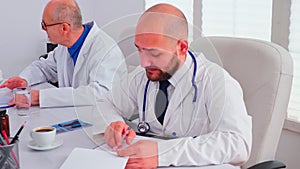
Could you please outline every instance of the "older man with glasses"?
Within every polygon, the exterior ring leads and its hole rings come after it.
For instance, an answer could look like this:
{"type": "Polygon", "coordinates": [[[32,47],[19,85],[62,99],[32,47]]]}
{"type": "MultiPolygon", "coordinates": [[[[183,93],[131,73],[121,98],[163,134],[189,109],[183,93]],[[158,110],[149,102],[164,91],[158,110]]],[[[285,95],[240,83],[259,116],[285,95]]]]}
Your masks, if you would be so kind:
{"type": "Polygon", "coordinates": [[[1,87],[7,87],[11,89],[18,87],[22,87],[29,86],[45,82],[58,82],[60,88],[52,88],[40,90],[31,90],[31,105],[40,105],[40,107],[54,107],[69,106],[90,105],[95,104],[95,100],[108,91],[111,87],[114,80],[120,80],[121,76],[127,73],[123,55],[116,43],[93,22],[82,24],[82,18],[80,9],[77,3],[73,0],[50,0],[44,9],[41,25],[43,30],[47,33],[49,39],[52,43],[59,44],[57,48],[53,51],[49,53],[47,59],[42,58],[34,62],[22,71],[19,76],[10,78],[1,87]]]}

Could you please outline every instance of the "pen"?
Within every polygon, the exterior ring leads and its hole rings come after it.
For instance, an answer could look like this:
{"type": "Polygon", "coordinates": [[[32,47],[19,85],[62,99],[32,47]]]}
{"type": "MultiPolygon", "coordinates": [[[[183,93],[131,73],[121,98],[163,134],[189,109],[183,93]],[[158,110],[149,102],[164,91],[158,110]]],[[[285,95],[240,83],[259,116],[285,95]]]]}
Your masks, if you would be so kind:
{"type": "Polygon", "coordinates": [[[58,126],[63,127],[67,127],[71,126],[75,124],[80,124],[79,120],[77,119],[71,121],[65,122],[58,124],[58,126]]]}
{"type": "Polygon", "coordinates": [[[129,133],[131,129],[131,127],[128,127],[125,132],[123,136],[123,140],[125,140],[125,138],[129,133]]]}
{"type": "Polygon", "coordinates": [[[77,124],[73,124],[71,127],[71,128],[75,128],[83,126],[79,123],[77,124]]]}
{"type": "Polygon", "coordinates": [[[8,146],[10,144],[7,134],[5,130],[0,131],[2,132],[2,136],[3,136],[8,146]]]}
{"type": "MultiPolygon", "coordinates": [[[[10,143],[5,130],[0,131],[2,132],[2,136],[3,136],[8,146],[10,143]]],[[[11,151],[11,155],[12,155],[15,162],[18,167],[19,167],[19,163],[17,159],[16,155],[12,149],[11,151]]]]}
{"type": "Polygon", "coordinates": [[[13,138],[10,144],[14,144],[19,137],[20,134],[24,127],[26,123],[26,122],[25,120],[24,124],[21,125],[21,126],[14,137],[13,138]]]}
{"type": "Polygon", "coordinates": [[[7,145],[7,144],[2,135],[0,133],[0,140],[1,144],[6,145],[7,145]]]}
{"type": "MultiPolygon", "coordinates": [[[[128,126],[128,128],[127,128],[122,136],[122,142],[125,141],[126,143],[125,138],[129,133],[131,129],[132,128],[128,126]]],[[[113,146],[113,150],[115,150],[115,151],[120,148],[119,147],[118,145],[114,147],[113,146]]],[[[121,144],[121,146],[122,146],[122,145],[121,144]]]]}
{"type": "Polygon", "coordinates": [[[16,105],[14,104],[12,105],[0,106],[0,109],[4,109],[14,107],[16,105]]]}
{"type": "Polygon", "coordinates": [[[125,137],[126,139],[126,137],[129,133],[131,129],[131,127],[128,127],[125,132],[123,136],[122,137],[122,142],[124,140],[126,143],[125,137]]]}

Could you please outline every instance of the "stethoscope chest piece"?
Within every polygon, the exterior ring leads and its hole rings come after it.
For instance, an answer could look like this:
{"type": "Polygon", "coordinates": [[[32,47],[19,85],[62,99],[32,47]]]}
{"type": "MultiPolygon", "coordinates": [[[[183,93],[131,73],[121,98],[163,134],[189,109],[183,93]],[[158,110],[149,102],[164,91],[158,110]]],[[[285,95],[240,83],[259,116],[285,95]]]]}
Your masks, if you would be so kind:
{"type": "Polygon", "coordinates": [[[147,122],[143,121],[141,121],[140,123],[139,121],[137,128],[140,133],[144,134],[148,132],[149,130],[150,132],[150,126],[147,122]]]}

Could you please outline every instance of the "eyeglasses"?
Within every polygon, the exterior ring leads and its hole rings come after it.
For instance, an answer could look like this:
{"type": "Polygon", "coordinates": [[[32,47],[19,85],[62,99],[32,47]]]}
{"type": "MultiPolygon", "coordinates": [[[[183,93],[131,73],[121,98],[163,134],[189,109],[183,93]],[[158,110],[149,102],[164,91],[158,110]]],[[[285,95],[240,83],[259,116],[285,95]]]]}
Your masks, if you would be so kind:
{"type": "MultiPolygon", "coordinates": [[[[43,29],[45,31],[47,31],[47,27],[53,26],[65,23],[67,22],[61,22],[47,25],[43,20],[41,23],[42,30],[43,29]]],[[[69,23],[66,24],[71,25],[69,23]]]]}

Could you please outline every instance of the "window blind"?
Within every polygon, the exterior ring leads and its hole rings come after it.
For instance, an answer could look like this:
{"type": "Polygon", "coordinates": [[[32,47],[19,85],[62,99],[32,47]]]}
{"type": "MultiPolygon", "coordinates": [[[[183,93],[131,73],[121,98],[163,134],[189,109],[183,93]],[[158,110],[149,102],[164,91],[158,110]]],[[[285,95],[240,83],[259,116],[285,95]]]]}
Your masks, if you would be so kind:
{"type": "Polygon", "coordinates": [[[292,88],[290,100],[288,108],[288,118],[296,121],[300,122],[300,30],[300,11],[299,13],[300,7],[300,1],[298,0],[292,0],[291,2],[291,6],[290,27],[289,44],[288,48],[293,58],[294,64],[294,75],[292,88]]]}
{"type": "Polygon", "coordinates": [[[272,0],[233,0],[202,0],[203,9],[202,10],[202,28],[204,36],[226,36],[237,37],[254,38],[269,41],[271,40],[272,2],[272,0]]]}

